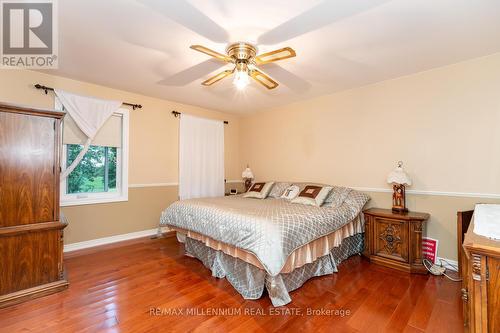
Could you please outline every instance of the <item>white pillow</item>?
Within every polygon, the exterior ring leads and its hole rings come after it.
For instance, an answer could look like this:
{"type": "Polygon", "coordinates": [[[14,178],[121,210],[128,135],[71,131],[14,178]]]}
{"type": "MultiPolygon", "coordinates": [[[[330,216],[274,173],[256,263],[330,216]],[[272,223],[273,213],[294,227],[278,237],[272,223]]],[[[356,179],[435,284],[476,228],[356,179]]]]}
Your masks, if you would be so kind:
{"type": "Polygon", "coordinates": [[[268,196],[268,197],[273,198],[280,198],[286,189],[292,185],[291,183],[281,182],[275,182],[268,196]]]}
{"type": "Polygon", "coordinates": [[[274,184],[274,182],[270,182],[264,183],[265,182],[261,182],[259,183],[255,183],[250,187],[249,191],[244,194],[245,199],[246,198],[250,198],[265,199],[268,195],[272,188],[274,184]]]}
{"type": "Polygon", "coordinates": [[[298,194],[299,194],[300,190],[299,186],[296,185],[292,185],[285,189],[285,190],[281,196],[280,198],[290,200],[294,199],[298,194]]]}
{"type": "Polygon", "coordinates": [[[290,202],[295,203],[309,205],[320,207],[322,205],[329,193],[333,188],[329,186],[325,186],[307,185],[299,194],[296,198],[295,198],[290,202]]]}

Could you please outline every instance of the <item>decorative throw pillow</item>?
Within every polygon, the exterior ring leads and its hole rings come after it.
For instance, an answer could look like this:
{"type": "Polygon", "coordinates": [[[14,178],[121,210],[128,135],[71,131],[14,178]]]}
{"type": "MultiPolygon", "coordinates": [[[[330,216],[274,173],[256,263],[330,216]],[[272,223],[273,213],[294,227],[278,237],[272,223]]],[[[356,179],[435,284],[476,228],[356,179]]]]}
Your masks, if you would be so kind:
{"type": "Polygon", "coordinates": [[[261,182],[259,183],[254,183],[250,188],[244,195],[245,198],[250,198],[265,199],[268,195],[272,188],[274,184],[274,182],[261,182]]]}
{"type": "Polygon", "coordinates": [[[287,188],[292,184],[288,183],[280,182],[276,182],[272,188],[269,194],[269,197],[272,198],[280,198],[287,188]]]}
{"type": "Polygon", "coordinates": [[[288,200],[292,200],[293,199],[299,194],[300,190],[299,186],[295,185],[292,185],[285,189],[285,190],[281,196],[280,198],[288,200]]]}
{"type": "Polygon", "coordinates": [[[300,190],[299,192],[302,192],[306,186],[318,186],[322,187],[327,186],[331,186],[327,184],[317,183],[312,183],[296,182],[298,183],[293,183],[293,185],[297,185],[298,186],[300,190]]]}
{"type": "Polygon", "coordinates": [[[338,208],[346,199],[353,189],[347,187],[333,186],[332,189],[329,194],[326,198],[324,202],[323,206],[333,208],[338,208]]]}
{"type": "Polygon", "coordinates": [[[296,198],[295,198],[290,202],[300,204],[311,205],[319,207],[322,205],[332,188],[331,186],[326,186],[307,185],[299,194],[296,198]]]}

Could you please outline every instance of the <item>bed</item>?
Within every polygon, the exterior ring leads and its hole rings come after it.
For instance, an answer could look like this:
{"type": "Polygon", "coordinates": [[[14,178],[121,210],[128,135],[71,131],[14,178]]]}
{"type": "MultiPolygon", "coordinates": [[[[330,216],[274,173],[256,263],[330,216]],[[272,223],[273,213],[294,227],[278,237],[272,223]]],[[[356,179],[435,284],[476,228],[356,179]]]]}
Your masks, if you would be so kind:
{"type": "Polygon", "coordinates": [[[310,278],[336,272],[338,264],[347,258],[363,251],[364,222],[362,212],[363,207],[369,199],[365,194],[351,189],[336,187],[331,191],[336,191],[344,197],[336,206],[318,207],[292,203],[286,199],[274,198],[258,199],[246,198],[240,195],[221,197],[183,200],[175,202],[162,213],[160,225],[176,231],[178,240],[184,242],[186,255],[197,258],[212,271],[212,275],[219,278],[226,278],[237,291],[246,299],[256,299],[261,297],[265,287],[274,306],[283,306],[291,301],[289,293],[303,285],[310,278]]]}

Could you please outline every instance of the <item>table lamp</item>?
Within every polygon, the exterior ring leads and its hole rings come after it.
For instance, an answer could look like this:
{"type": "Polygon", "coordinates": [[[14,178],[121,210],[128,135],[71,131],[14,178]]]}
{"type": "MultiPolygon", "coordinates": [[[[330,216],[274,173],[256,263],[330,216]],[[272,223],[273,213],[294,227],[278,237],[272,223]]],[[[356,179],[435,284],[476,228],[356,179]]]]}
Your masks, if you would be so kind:
{"type": "Polygon", "coordinates": [[[247,164],[247,168],[242,172],[242,178],[245,179],[245,187],[246,191],[248,191],[251,185],[252,181],[253,178],[254,180],[254,176],[251,170],[247,164]]]}
{"type": "Polygon", "coordinates": [[[412,182],[408,175],[403,168],[403,162],[399,161],[396,168],[388,175],[386,182],[393,185],[393,204],[392,211],[402,213],[409,211],[406,207],[405,190],[405,186],[410,186],[412,182]]]}

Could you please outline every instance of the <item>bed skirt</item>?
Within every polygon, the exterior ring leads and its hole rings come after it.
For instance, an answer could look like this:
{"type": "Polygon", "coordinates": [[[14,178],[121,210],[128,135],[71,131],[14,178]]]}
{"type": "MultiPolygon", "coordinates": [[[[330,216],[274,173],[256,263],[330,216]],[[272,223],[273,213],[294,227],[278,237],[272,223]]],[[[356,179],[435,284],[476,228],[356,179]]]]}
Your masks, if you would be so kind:
{"type": "Polygon", "coordinates": [[[289,273],[282,273],[275,276],[271,276],[261,269],[240,259],[231,256],[221,251],[215,250],[196,240],[186,237],[185,242],[185,247],[186,255],[194,257],[200,260],[205,266],[211,270],[214,277],[221,278],[226,278],[233,287],[246,299],[257,299],[261,297],[265,286],[267,290],[273,306],[282,306],[288,304],[291,300],[289,293],[303,285],[310,278],[334,273],[338,271],[337,266],[344,260],[351,256],[362,252],[364,245],[364,233],[359,233],[349,237],[345,238],[339,246],[332,249],[329,254],[321,257],[312,263],[301,266],[289,273]]]}

